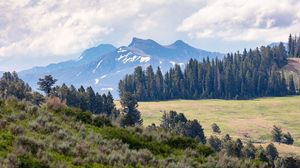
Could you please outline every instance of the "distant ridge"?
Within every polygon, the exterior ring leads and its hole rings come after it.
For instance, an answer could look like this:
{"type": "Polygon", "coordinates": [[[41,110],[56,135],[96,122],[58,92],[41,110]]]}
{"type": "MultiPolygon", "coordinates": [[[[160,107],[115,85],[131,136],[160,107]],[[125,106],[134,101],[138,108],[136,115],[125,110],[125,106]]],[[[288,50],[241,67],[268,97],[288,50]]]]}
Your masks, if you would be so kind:
{"type": "Polygon", "coordinates": [[[36,83],[39,77],[48,74],[52,75],[58,79],[58,84],[65,83],[69,85],[72,84],[78,87],[79,85],[88,86],[92,86],[96,90],[102,92],[111,91],[114,96],[118,96],[118,90],[117,88],[119,80],[125,76],[125,74],[132,73],[134,68],[137,66],[141,66],[145,67],[151,64],[156,69],[159,65],[163,71],[168,69],[176,64],[184,65],[190,58],[201,60],[206,57],[215,58],[222,58],[224,54],[216,52],[211,52],[193,47],[181,40],[178,40],[169,45],[162,45],[151,39],[142,39],[134,37],[128,46],[122,46],[117,48],[110,44],[103,44],[87,49],[76,59],[49,65],[45,67],[37,67],[19,72],[20,76],[34,88],[37,88],[36,83]]]}

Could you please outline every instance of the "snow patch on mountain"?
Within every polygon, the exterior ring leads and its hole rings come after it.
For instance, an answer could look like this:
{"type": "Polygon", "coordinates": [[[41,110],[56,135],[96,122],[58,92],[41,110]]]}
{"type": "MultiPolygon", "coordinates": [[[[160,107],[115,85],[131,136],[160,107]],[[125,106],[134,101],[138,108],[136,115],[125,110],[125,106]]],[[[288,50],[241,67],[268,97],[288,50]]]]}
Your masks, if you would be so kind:
{"type": "Polygon", "coordinates": [[[140,62],[143,63],[147,62],[151,60],[151,58],[147,56],[143,56],[145,57],[140,57],[140,62]]]}
{"type": "Polygon", "coordinates": [[[96,78],[95,80],[95,84],[96,86],[99,82],[99,79],[96,78]]]}
{"type": "Polygon", "coordinates": [[[101,88],[101,91],[113,91],[115,89],[111,88],[101,88]]]}
{"type": "Polygon", "coordinates": [[[104,60],[100,60],[97,65],[95,69],[93,69],[93,73],[97,72],[96,71],[100,66],[103,61],[104,60]]]}
{"type": "Polygon", "coordinates": [[[77,77],[80,76],[82,72],[80,72],[76,74],[77,77]]]}
{"type": "Polygon", "coordinates": [[[172,61],[168,62],[172,64],[172,66],[175,66],[176,62],[172,61]]]}

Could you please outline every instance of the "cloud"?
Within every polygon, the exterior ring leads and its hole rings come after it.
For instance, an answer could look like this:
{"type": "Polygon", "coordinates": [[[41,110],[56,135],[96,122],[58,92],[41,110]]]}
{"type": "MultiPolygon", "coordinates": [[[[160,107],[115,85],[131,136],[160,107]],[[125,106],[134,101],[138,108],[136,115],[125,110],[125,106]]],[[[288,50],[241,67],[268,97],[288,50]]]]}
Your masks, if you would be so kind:
{"type": "Polygon", "coordinates": [[[226,47],[239,48],[241,44],[249,46],[254,41],[266,40],[273,41],[285,40],[288,33],[297,33],[300,23],[300,2],[293,0],[282,1],[276,0],[267,0],[263,2],[256,0],[248,1],[240,0],[119,0],[7,0],[0,2],[0,70],[19,70],[38,65],[45,65],[50,63],[77,57],[85,49],[103,43],[111,43],[117,46],[128,44],[132,37],[151,38],[163,44],[167,44],[179,39],[184,40],[201,48],[218,51],[226,47]],[[250,42],[246,44],[241,41],[250,42]]]}
{"type": "MultiPolygon", "coordinates": [[[[109,0],[50,0],[9,0],[0,2],[0,58],[3,60],[13,57],[25,58],[23,57],[38,58],[60,58],[72,55],[79,55],[82,50],[97,45],[102,42],[106,43],[110,42],[116,44],[127,41],[134,36],[139,36],[143,37],[154,34],[154,32],[160,32],[161,28],[171,23],[173,19],[158,15],[162,14],[166,16],[172,13],[171,7],[174,3],[178,7],[180,1],[162,0],[117,0],[113,1],[109,0]]],[[[12,69],[20,69],[28,68],[28,66],[22,67],[16,64],[12,69]]],[[[190,5],[193,0],[184,0],[190,5]]],[[[172,22],[172,28],[176,27],[172,22]]],[[[182,17],[178,17],[178,19],[185,17],[184,14],[182,17]]]]}
{"type": "Polygon", "coordinates": [[[274,41],[284,40],[289,33],[298,33],[300,24],[300,14],[299,12],[300,2],[293,0],[282,1],[278,0],[267,0],[263,1],[259,0],[254,0],[250,1],[246,0],[215,0],[207,2],[206,6],[200,9],[183,20],[181,24],[177,28],[178,31],[188,33],[191,37],[198,38],[217,37],[224,40],[230,41],[234,40],[249,41],[265,40],[274,41]]]}

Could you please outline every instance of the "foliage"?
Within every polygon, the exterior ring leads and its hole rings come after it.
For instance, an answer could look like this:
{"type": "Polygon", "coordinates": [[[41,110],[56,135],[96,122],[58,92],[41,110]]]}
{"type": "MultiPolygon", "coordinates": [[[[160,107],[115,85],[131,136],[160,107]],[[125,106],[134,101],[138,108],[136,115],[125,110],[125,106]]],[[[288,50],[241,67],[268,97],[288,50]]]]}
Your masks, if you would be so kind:
{"type": "Polygon", "coordinates": [[[52,89],[52,87],[57,81],[57,79],[55,79],[51,76],[53,75],[46,75],[42,78],[39,78],[39,81],[37,83],[39,86],[39,90],[44,91],[46,95],[49,95],[52,89]]]}
{"type": "Polygon", "coordinates": [[[282,43],[272,48],[269,46],[247,51],[245,49],[241,55],[240,52],[228,54],[223,60],[204,58],[202,62],[191,59],[183,71],[179,65],[172,68],[162,76],[160,68],[154,73],[150,65],[144,72],[142,67],[137,67],[132,75],[126,75],[124,79],[119,82],[120,97],[127,92],[134,94],[139,101],[167,100],[172,99],[205,99],[210,98],[233,99],[246,99],[267,96],[282,96],[290,94],[295,94],[292,87],[288,87],[285,76],[278,70],[287,63],[287,55],[284,47],[282,43]]]}
{"type": "Polygon", "coordinates": [[[288,56],[291,57],[300,57],[300,37],[295,35],[293,37],[290,33],[288,41],[288,56]]]}
{"type": "Polygon", "coordinates": [[[269,159],[274,161],[279,155],[279,154],[276,148],[272,142],[271,144],[269,144],[266,148],[266,154],[269,158],[269,159]]]}
{"type": "Polygon", "coordinates": [[[164,112],[161,122],[161,127],[167,130],[181,135],[184,136],[190,137],[194,139],[198,142],[204,144],[206,143],[206,138],[204,134],[204,131],[198,120],[187,120],[183,113],[178,113],[175,111],[171,111],[168,113],[164,112]]]}
{"type": "Polygon", "coordinates": [[[60,98],[61,100],[65,101],[68,106],[75,107],[79,108],[84,111],[89,111],[95,114],[104,114],[108,116],[110,116],[116,113],[116,109],[115,107],[114,100],[110,92],[107,94],[100,95],[99,93],[95,93],[91,86],[86,88],[86,89],[82,86],[77,90],[72,84],[69,88],[67,85],[63,84],[62,86],[57,86],[53,88],[51,94],[55,96],[60,98]]]}
{"type": "Polygon", "coordinates": [[[271,131],[272,135],[272,138],[273,142],[283,143],[286,144],[290,145],[294,143],[294,140],[292,136],[289,132],[286,134],[282,133],[282,132],[281,128],[274,125],[273,128],[272,133],[271,131]]]}
{"type": "Polygon", "coordinates": [[[19,78],[17,73],[15,72],[9,73],[11,72],[5,72],[2,76],[0,80],[0,98],[6,99],[7,98],[13,96],[20,100],[26,99],[24,100],[30,100],[31,95],[31,90],[32,90],[29,85],[19,78]]]}
{"type": "Polygon", "coordinates": [[[215,123],[214,122],[211,126],[213,132],[216,133],[220,134],[221,132],[220,127],[215,123]]]}
{"type": "Polygon", "coordinates": [[[140,111],[139,113],[138,108],[137,110],[138,104],[136,98],[130,93],[125,93],[121,98],[121,102],[120,100],[123,109],[122,110],[122,111],[124,115],[123,120],[122,118],[121,125],[123,126],[127,126],[142,125],[143,121],[141,118],[140,111]]]}

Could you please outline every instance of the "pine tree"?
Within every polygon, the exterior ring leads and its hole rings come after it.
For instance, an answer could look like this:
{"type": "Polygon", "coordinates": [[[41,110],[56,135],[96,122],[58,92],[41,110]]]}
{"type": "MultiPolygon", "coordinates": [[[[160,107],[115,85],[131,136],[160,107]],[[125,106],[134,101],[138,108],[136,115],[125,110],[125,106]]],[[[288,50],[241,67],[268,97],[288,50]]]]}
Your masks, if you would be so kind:
{"type": "Polygon", "coordinates": [[[291,145],[294,143],[294,140],[290,133],[288,131],[288,133],[283,135],[282,139],[282,143],[286,144],[291,145]]]}
{"type": "Polygon", "coordinates": [[[164,81],[162,73],[159,67],[158,67],[155,75],[155,79],[157,92],[157,100],[161,100],[164,99],[164,81]]]}
{"type": "Polygon", "coordinates": [[[157,97],[157,93],[156,84],[155,77],[152,66],[150,65],[151,66],[147,67],[146,72],[146,76],[147,90],[146,88],[147,92],[147,98],[150,100],[155,100],[157,97]]]}
{"type": "Polygon", "coordinates": [[[288,40],[288,56],[291,57],[293,56],[293,52],[292,52],[294,47],[292,41],[293,41],[292,36],[290,33],[288,40]]]}
{"type": "Polygon", "coordinates": [[[273,143],[269,144],[266,148],[266,154],[269,158],[269,159],[274,161],[279,155],[277,150],[273,143]]]}
{"type": "Polygon", "coordinates": [[[106,111],[105,111],[108,116],[109,116],[114,112],[115,108],[114,100],[112,94],[109,92],[108,92],[105,103],[106,105],[106,111]]]}
{"type": "Polygon", "coordinates": [[[292,74],[289,78],[289,82],[288,87],[289,85],[288,89],[289,87],[289,95],[295,95],[296,93],[295,85],[294,82],[292,74]]]}
{"type": "Polygon", "coordinates": [[[44,91],[46,95],[49,95],[53,85],[56,83],[57,79],[55,79],[51,76],[53,75],[47,75],[45,76],[43,77],[45,78],[39,78],[39,80],[37,84],[39,85],[39,90],[44,91]]]}
{"type": "Polygon", "coordinates": [[[272,139],[275,143],[276,142],[280,143],[282,139],[282,132],[281,128],[278,127],[274,125],[273,127],[272,134],[272,139]]]}
{"type": "Polygon", "coordinates": [[[137,110],[138,104],[136,99],[132,94],[127,92],[127,93],[124,94],[120,102],[123,109],[124,117],[122,121],[122,126],[127,126],[142,125],[143,121],[141,118],[140,112],[137,110]]]}
{"type": "Polygon", "coordinates": [[[93,87],[89,87],[86,89],[87,95],[87,102],[89,111],[93,112],[94,114],[96,110],[96,97],[95,93],[92,88],[93,87]]]}

